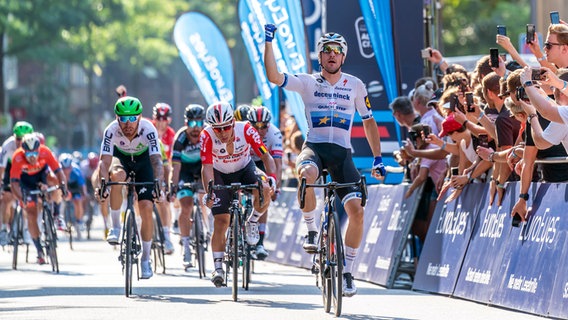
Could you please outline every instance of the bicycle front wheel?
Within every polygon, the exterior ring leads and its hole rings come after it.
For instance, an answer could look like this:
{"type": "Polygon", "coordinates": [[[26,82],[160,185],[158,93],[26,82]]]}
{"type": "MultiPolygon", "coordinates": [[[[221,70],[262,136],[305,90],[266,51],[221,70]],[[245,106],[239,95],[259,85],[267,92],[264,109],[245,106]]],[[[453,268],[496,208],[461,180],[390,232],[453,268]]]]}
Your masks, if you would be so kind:
{"type": "Polygon", "coordinates": [[[126,236],[125,234],[126,243],[124,249],[125,273],[125,294],[128,298],[132,293],[132,282],[133,256],[135,252],[134,245],[135,245],[134,240],[135,235],[134,232],[134,226],[135,220],[133,212],[129,209],[127,209],[126,216],[126,236]]]}
{"type": "Polygon", "coordinates": [[[329,240],[329,252],[328,256],[330,268],[331,292],[331,298],[335,316],[339,317],[341,314],[343,290],[343,274],[344,256],[342,238],[340,227],[338,223],[339,220],[336,212],[333,212],[332,218],[329,222],[328,238],[329,240]]]}
{"type": "Polygon", "coordinates": [[[157,270],[158,265],[162,265],[162,272],[164,275],[166,271],[165,262],[165,252],[164,254],[165,243],[164,245],[165,240],[163,227],[160,216],[156,210],[154,210],[154,230],[152,247],[154,254],[154,268],[155,272],[159,272],[157,270]]]}
{"type": "Polygon", "coordinates": [[[54,222],[52,214],[49,210],[45,210],[44,213],[45,232],[46,240],[46,248],[52,267],[52,271],[59,273],[59,269],[57,253],[57,236],[54,222]]]}
{"type": "Polygon", "coordinates": [[[242,281],[242,285],[245,290],[248,290],[251,279],[251,248],[252,247],[247,244],[245,244],[245,246],[243,254],[243,262],[242,275],[243,279],[242,281]]]}
{"type": "MultiPolygon", "coordinates": [[[[194,211],[194,217],[193,221],[194,233],[195,241],[194,239],[195,246],[194,250],[200,279],[205,277],[205,254],[206,238],[204,230],[202,212],[196,208],[194,211]]],[[[198,207],[198,205],[194,206],[198,207]]]]}
{"type": "Polygon", "coordinates": [[[11,230],[12,235],[11,239],[13,247],[13,257],[12,266],[13,270],[17,270],[18,251],[21,239],[23,239],[23,220],[21,208],[19,205],[15,211],[12,225],[11,230]]]}
{"type": "Polygon", "coordinates": [[[233,237],[232,250],[232,255],[233,259],[232,264],[233,264],[232,295],[234,301],[237,301],[238,291],[238,270],[240,258],[239,253],[239,244],[242,240],[241,233],[239,232],[240,226],[238,215],[233,213],[232,230],[233,237]]]}

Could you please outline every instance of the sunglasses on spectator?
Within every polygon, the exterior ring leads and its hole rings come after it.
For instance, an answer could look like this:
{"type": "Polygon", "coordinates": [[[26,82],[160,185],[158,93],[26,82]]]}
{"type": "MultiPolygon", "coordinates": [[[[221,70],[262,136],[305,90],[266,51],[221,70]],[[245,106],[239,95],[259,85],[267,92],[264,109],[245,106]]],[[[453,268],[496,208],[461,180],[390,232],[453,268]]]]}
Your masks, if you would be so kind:
{"type": "Polygon", "coordinates": [[[37,151],[26,151],[25,153],[25,157],[27,158],[34,157],[38,157],[39,152],[37,151]]]}
{"type": "Polygon", "coordinates": [[[553,47],[551,46],[560,46],[565,45],[565,44],[549,42],[545,42],[544,45],[544,47],[548,50],[549,50],[553,47]]]}
{"type": "Polygon", "coordinates": [[[229,124],[231,125],[227,125],[222,127],[213,127],[213,130],[218,133],[223,132],[225,132],[231,130],[233,128],[233,124],[229,124]]]}
{"type": "Polygon", "coordinates": [[[132,123],[137,121],[139,116],[119,116],[118,118],[119,122],[125,123],[129,122],[133,122],[132,123]]]}
{"type": "Polygon", "coordinates": [[[195,127],[202,127],[203,125],[203,120],[191,120],[187,122],[188,127],[194,128],[195,127]]]}
{"type": "Polygon", "coordinates": [[[252,122],[252,125],[258,130],[267,129],[268,127],[268,123],[264,122],[252,122]]]}
{"type": "Polygon", "coordinates": [[[340,46],[334,46],[324,45],[322,51],[324,53],[331,54],[329,53],[333,52],[338,55],[343,53],[343,48],[340,46]]]}

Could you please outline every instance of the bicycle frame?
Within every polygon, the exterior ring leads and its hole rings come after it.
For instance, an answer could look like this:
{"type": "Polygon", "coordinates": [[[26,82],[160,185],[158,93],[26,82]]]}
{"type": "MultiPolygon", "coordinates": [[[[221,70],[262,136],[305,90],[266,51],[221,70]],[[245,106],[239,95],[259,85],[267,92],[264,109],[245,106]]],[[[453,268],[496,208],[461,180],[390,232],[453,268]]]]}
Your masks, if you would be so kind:
{"type": "Polygon", "coordinates": [[[59,267],[57,253],[57,235],[53,217],[53,204],[50,199],[49,193],[58,189],[59,189],[59,185],[49,187],[44,190],[39,189],[27,191],[27,194],[32,195],[38,195],[42,203],[42,217],[44,228],[44,241],[46,249],[46,253],[50,260],[50,264],[52,265],[52,271],[59,273],[59,267]]]}
{"type": "Polygon", "coordinates": [[[198,191],[201,187],[201,183],[195,181],[184,183],[179,185],[180,188],[189,188],[193,194],[193,211],[191,214],[192,220],[193,218],[192,230],[190,230],[190,244],[194,249],[192,252],[195,257],[199,273],[199,277],[202,278],[206,277],[205,258],[205,252],[208,246],[207,237],[205,233],[203,212],[201,210],[200,203],[198,195],[198,191]]]}

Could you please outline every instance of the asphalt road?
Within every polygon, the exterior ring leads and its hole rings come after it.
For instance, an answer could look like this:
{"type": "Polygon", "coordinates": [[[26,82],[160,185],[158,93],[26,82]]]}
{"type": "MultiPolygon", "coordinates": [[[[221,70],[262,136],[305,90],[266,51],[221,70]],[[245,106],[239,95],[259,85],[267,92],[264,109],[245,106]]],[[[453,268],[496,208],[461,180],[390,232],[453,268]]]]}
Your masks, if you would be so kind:
{"type": "MultiPolygon", "coordinates": [[[[12,248],[0,248],[0,319],[52,319],[57,320],[74,319],[179,319],[183,318],[212,319],[306,319],[329,319],[334,315],[324,313],[320,292],[315,285],[315,277],[303,269],[262,262],[256,262],[250,291],[239,290],[239,302],[232,301],[230,288],[215,288],[209,279],[199,279],[196,269],[185,271],[181,265],[181,254],[179,249],[166,260],[167,274],[155,274],[152,279],[135,281],[132,298],[124,297],[124,279],[118,259],[118,251],[101,240],[103,231],[99,229],[94,231],[97,239],[75,243],[74,250],[70,250],[65,237],[61,236],[59,248],[60,274],[53,274],[50,265],[35,265],[35,249],[30,251],[30,263],[25,263],[25,252],[20,251],[20,265],[18,270],[11,270],[12,248]]],[[[344,299],[343,313],[340,319],[474,319],[543,319],[536,316],[519,313],[463,300],[405,290],[387,289],[357,280],[359,292],[355,297],[344,299]]]]}

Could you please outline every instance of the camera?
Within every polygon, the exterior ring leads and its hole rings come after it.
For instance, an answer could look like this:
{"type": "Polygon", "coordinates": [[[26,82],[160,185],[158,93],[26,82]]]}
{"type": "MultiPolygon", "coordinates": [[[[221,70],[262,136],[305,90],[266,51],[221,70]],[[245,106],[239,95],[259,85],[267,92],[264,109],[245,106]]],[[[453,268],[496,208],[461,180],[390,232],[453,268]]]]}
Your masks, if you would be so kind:
{"type": "Polygon", "coordinates": [[[479,134],[478,138],[479,142],[479,146],[486,148],[488,148],[488,135],[486,134],[479,134]]]}
{"type": "Polygon", "coordinates": [[[491,67],[496,68],[500,67],[499,66],[499,52],[497,48],[490,48],[490,63],[491,67]]]}
{"type": "Polygon", "coordinates": [[[497,25],[497,34],[500,35],[506,36],[507,34],[506,30],[506,26],[502,25],[497,25]]]}
{"type": "Polygon", "coordinates": [[[417,143],[417,139],[419,138],[423,139],[426,137],[431,133],[431,129],[429,125],[421,124],[417,124],[412,126],[411,131],[408,132],[409,136],[409,138],[412,142],[414,148],[418,148],[417,143]],[[424,138],[422,136],[423,133],[424,137],[424,138]]]}
{"type": "Polygon", "coordinates": [[[528,101],[530,100],[527,94],[526,93],[525,89],[522,87],[517,87],[516,92],[516,96],[517,100],[521,100],[528,101]]]}
{"type": "Polygon", "coordinates": [[[430,49],[422,49],[421,52],[421,56],[424,60],[425,59],[432,57],[432,50],[430,49]]]}
{"type": "Polygon", "coordinates": [[[559,24],[560,22],[559,12],[557,11],[552,11],[551,10],[550,15],[551,24],[559,24]]]}
{"type": "Polygon", "coordinates": [[[532,43],[535,39],[535,32],[536,34],[535,25],[533,24],[527,24],[526,27],[526,43],[528,44],[532,43]]]}
{"type": "Polygon", "coordinates": [[[534,80],[541,80],[542,78],[542,74],[543,76],[546,72],[545,70],[538,68],[534,68],[536,69],[532,69],[531,79],[534,80]]]}
{"type": "Polygon", "coordinates": [[[521,216],[517,213],[515,213],[512,219],[512,226],[515,227],[519,227],[522,221],[521,216]]]}
{"type": "Polygon", "coordinates": [[[457,167],[452,167],[451,170],[451,174],[452,176],[456,176],[459,175],[459,168],[457,167]]]}
{"type": "Polygon", "coordinates": [[[476,108],[472,107],[474,103],[473,94],[472,92],[466,92],[465,95],[467,106],[467,112],[474,112],[476,108]]]}

